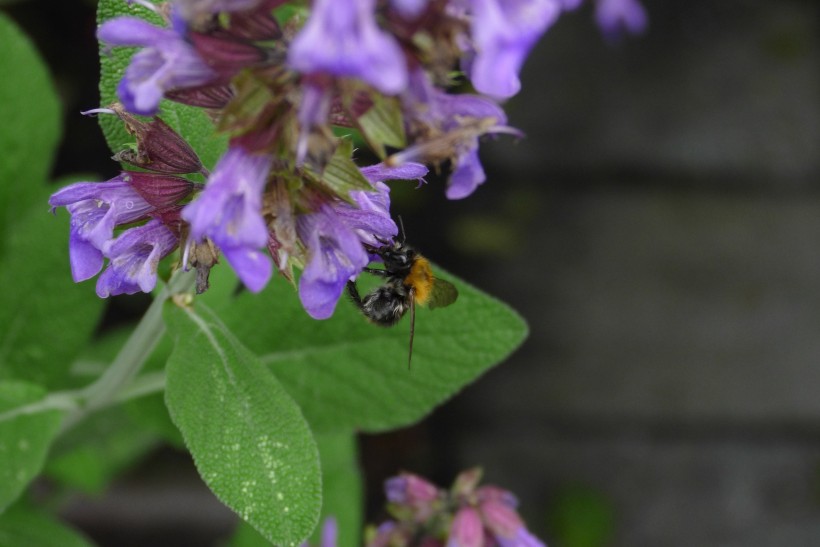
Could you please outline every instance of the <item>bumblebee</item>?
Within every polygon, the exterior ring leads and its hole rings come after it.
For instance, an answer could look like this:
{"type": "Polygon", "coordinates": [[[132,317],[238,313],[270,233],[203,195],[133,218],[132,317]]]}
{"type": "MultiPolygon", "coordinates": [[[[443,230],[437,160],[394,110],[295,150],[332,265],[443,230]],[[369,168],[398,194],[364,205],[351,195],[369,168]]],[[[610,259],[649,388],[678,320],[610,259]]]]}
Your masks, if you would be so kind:
{"type": "Polygon", "coordinates": [[[350,298],[368,320],[380,326],[389,327],[395,325],[409,310],[410,314],[410,332],[408,369],[411,361],[415,326],[415,304],[435,308],[448,306],[456,301],[458,294],[456,287],[450,283],[434,276],[429,261],[411,247],[402,242],[386,242],[380,247],[367,248],[370,252],[380,257],[384,264],[384,269],[365,268],[364,271],[374,275],[386,278],[386,282],[363,297],[359,293],[355,281],[348,281],[347,288],[350,298]]]}

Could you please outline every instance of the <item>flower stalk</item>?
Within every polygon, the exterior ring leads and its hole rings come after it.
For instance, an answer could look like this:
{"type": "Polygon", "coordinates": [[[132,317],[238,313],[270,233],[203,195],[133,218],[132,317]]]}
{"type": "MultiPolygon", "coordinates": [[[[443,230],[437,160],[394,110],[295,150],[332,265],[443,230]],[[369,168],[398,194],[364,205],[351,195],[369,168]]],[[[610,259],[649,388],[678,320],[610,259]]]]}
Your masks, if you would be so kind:
{"type": "MultiPolygon", "coordinates": [[[[111,364],[97,380],[85,388],[76,392],[77,407],[63,421],[62,430],[66,431],[81,421],[88,415],[113,403],[124,390],[128,389],[165,333],[165,327],[162,317],[163,304],[173,296],[189,292],[195,285],[195,273],[180,271],[174,273],[168,283],[160,291],[111,364]]],[[[136,397],[141,393],[135,390],[136,397]]]]}

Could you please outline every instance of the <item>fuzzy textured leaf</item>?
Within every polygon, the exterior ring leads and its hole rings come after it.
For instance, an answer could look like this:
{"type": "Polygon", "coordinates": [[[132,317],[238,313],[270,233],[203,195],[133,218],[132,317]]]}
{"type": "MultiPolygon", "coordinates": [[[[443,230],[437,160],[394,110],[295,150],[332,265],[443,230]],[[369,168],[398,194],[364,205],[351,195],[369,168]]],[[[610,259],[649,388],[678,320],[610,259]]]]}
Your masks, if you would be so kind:
{"type": "MultiPolygon", "coordinates": [[[[362,483],[357,458],[356,434],[351,432],[328,433],[316,436],[322,467],[322,485],[323,499],[321,525],[317,527],[309,543],[311,545],[320,545],[323,525],[329,517],[336,519],[338,528],[337,547],[353,547],[361,545],[361,533],[363,516],[362,483]]],[[[246,523],[240,522],[228,543],[228,547],[270,547],[272,544],[246,523]]]]}
{"type": "Polygon", "coordinates": [[[219,315],[236,335],[270,367],[291,395],[297,400],[314,431],[342,430],[381,431],[412,424],[492,366],[506,358],[525,338],[528,329],[522,318],[506,305],[471,286],[440,271],[436,274],[454,283],[460,296],[453,306],[433,311],[423,308],[417,310],[412,370],[407,369],[409,317],[405,317],[396,327],[385,328],[369,324],[343,296],[332,318],[325,321],[312,320],[302,309],[297,296],[284,280],[277,278],[260,294],[244,294],[217,310],[219,315]],[[247,318],[264,318],[264,326],[258,321],[247,318]]]}
{"type": "MultiPolygon", "coordinates": [[[[188,141],[199,156],[203,164],[210,170],[227,147],[227,136],[216,134],[212,122],[204,110],[200,108],[191,107],[163,99],[160,105],[159,116],[188,141]]],[[[105,106],[117,100],[116,89],[133,55],[138,49],[117,47],[110,52],[101,51],[100,62],[101,66],[100,85],[101,104],[105,106]]],[[[99,23],[118,16],[129,16],[142,18],[158,26],[165,25],[158,16],[136,2],[132,3],[121,0],[99,0],[97,16],[99,23]]],[[[120,151],[128,144],[134,142],[134,138],[128,135],[119,119],[112,115],[100,115],[99,121],[108,143],[114,153],[120,151]]]]}
{"type": "Polygon", "coordinates": [[[41,408],[18,414],[11,412],[18,408],[36,403],[44,398],[46,392],[40,386],[22,382],[0,382],[0,513],[18,497],[29,483],[41,470],[49,447],[60,425],[62,412],[55,409],[41,408]]]}
{"type": "Polygon", "coordinates": [[[74,284],[71,278],[68,254],[68,214],[62,209],[57,212],[57,219],[47,212],[47,193],[44,186],[40,191],[38,202],[9,230],[4,252],[0,259],[0,287],[15,288],[0,292],[0,349],[0,379],[12,378],[30,381],[51,388],[63,387],[69,379],[69,365],[90,337],[98,322],[104,302],[95,295],[92,283],[74,284]]]}
{"type": "Polygon", "coordinates": [[[34,204],[42,192],[53,161],[53,153],[61,134],[60,107],[46,68],[32,44],[10,19],[0,12],[0,74],[4,75],[0,83],[0,118],[3,122],[3,129],[0,133],[0,148],[3,152],[3,159],[0,163],[0,242],[7,227],[34,204]]]}
{"type": "Polygon", "coordinates": [[[321,503],[321,481],[316,443],[298,407],[270,371],[228,331],[213,312],[200,303],[195,309],[168,306],[166,321],[175,346],[167,365],[166,402],[174,422],[181,431],[201,476],[218,497],[269,540],[279,545],[296,545],[309,536],[318,520],[321,503]]]}

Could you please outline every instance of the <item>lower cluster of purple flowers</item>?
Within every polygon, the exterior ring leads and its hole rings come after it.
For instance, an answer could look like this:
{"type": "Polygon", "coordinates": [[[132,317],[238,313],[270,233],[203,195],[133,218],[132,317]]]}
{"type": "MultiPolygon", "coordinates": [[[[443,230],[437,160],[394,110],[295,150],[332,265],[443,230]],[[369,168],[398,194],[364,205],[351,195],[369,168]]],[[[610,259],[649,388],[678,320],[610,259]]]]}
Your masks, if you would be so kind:
{"type": "MultiPolygon", "coordinates": [[[[392,179],[423,180],[429,164],[452,169],[445,193],[450,200],[469,197],[486,178],[478,154],[480,136],[520,132],[510,127],[500,103],[520,90],[518,74],[531,48],[562,12],[577,8],[581,0],[350,0],[313,0],[307,18],[283,0],[172,0],[164,4],[133,2],[131,10],[155,10],[167,23],[160,27],[134,16],[117,17],[101,24],[97,36],[106,47],[138,47],[118,87],[120,103],[93,112],[118,114],[137,143],[115,154],[115,159],[135,167],[104,183],[80,182],[56,192],[50,199],[51,208],[65,206],[71,215],[70,262],[74,281],[85,281],[101,272],[96,289],[99,297],[153,290],[159,261],[179,248],[183,267],[198,269],[198,292],[207,289],[209,271],[222,255],[250,291],[262,291],[276,270],[294,283],[293,267],[303,270],[297,288],[306,311],[315,318],[330,317],[347,281],[357,276],[372,258],[371,248],[393,239],[399,231],[390,214],[389,188],[383,182],[392,179]],[[229,135],[230,147],[209,173],[188,143],[158,117],[146,122],[131,115],[156,116],[164,98],[207,110],[219,129],[229,135]],[[359,168],[330,128],[355,128],[384,161],[359,168]],[[475,92],[451,93],[454,69],[461,69],[463,87],[470,85],[475,92]],[[386,157],[384,147],[397,145],[384,134],[400,134],[407,147],[386,157]],[[206,185],[194,184],[187,177],[193,173],[207,177],[206,185]],[[387,127],[372,127],[372,119],[395,120],[387,127]]],[[[637,0],[595,0],[597,20],[607,35],[643,30],[647,17],[637,0]]]]}
{"type": "MultiPolygon", "coordinates": [[[[403,473],[386,481],[387,510],[391,518],[377,526],[369,526],[365,531],[364,546],[369,547],[546,547],[543,542],[530,533],[517,511],[518,501],[514,494],[497,486],[489,485],[479,486],[482,473],[478,467],[460,473],[449,490],[440,488],[418,475],[403,473]]],[[[332,515],[323,522],[320,547],[337,547],[338,524],[332,515]]],[[[301,547],[311,547],[306,543],[301,547]]]]}
{"type": "Polygon", "coordinates": [[[367,547],[408,547],[413,546],[438,547],[544,547],[543,543],[529,532],[517,511],[518,499],[510,492],[492,485],[478,486],[481,476],[481,469],[475,468],[459,474],[450,490],[441,489],[419,476],[405,473],[386,481],[388,510],[392,518],[378,526],[369,529],[365,537],[367,547]]]}

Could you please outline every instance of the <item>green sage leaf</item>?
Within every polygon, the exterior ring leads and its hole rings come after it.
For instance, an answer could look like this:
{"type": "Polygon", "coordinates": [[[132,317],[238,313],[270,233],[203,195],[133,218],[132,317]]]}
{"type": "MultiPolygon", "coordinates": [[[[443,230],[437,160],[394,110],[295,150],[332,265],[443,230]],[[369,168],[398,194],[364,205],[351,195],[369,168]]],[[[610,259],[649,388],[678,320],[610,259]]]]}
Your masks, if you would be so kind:
{"type": "Polygon", "coordinates": [[[166,321],[175,346],[167,365],[166,401],[173,420],[182,433],[200,474],[216,496],[271,541],[280,545],[297,545],[310,535],[318,520],[321,503],[321,484],[318,453],[314,439],[298,407],[270,371],[238,341],[213,312],[202,304],[195,309],[169,306],[166,321]]]}
{"type": "Polygon", "coordinates": [[[491,367],[506,358],[525,338],[528,329],[522,318],[506,305],[462,281],[438,271],[437,275],[455,284],[459,292],[459,299],[452,306],[434,310],[417,308],[412,368],[408,371],[409,314],[395,327],[385,328],[369,324],[354,306],[342,295],[333,317],[325,321],[312,320],[302,309],[297,295],[284,280],[276,278],[259,294],[244,293],[218,309],[218,313],[234,333],[270,367],[291,395],[297,400],[314,431],[343,430],[382,431],[414,423],[491,367]],[[264,318],[264,323],[248,318],[264,318]]]}
{"type": "MultiPolygon", "coordinates": [[[[323,500],[321,521],[309,543],[313,545],[320,545],[323,527],[328,518],[335,518],[338,528],[338,535],[336,545],[340,547],[351,547],[360,546],[363,515],[362,486],[360,473],[358,468],[356,438],[355,434],[351,432],[334,433],[317,435],[316,439],[320,454],[322,469],[322,494],[323,500]]],[[[228,547],[268,547],[273,545],[255,530],[244,522],[240,522],[228,543],[228,547]]]]}

